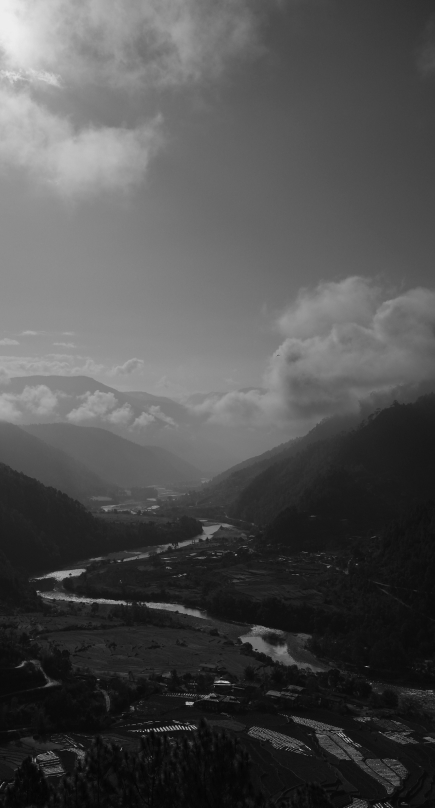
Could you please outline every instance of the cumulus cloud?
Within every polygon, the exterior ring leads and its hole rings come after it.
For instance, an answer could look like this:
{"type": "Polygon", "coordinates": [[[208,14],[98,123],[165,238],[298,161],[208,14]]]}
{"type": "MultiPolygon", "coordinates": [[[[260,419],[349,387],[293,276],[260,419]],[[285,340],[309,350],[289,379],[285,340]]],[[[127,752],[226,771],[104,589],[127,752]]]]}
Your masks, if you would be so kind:
{"type": "Polygon", "coordinates": [[[217,423],[246,423],[257,424],[287,423],[308,426],[326,416],[341,413],[358,412],[362,402],[373,394],[386,394],[401,387],[435,379],[435,291],[424,288],[416,288],[391,296],[377,284],[366,278],[350,277],[339,282],[320,283],[314,290],[303,289],[277,322],[285,339],[271,358],[264,380],[265,390],[235,391],[220,397],[210,397],[192,409],[198,414],[217,423]]]}
{"type": "Polygon", "coordinates": [[[132,424],[132,429],[143,429],[148,427],[151,425],[157,425],[172,428],[177,428],[177,424],[171,417],[167,415],[161,410],[160,406],[152,405],[147,411],[143,411],[140,416],[137,417],[132,424]]]}
{"type": "Polygon", "coordinates": [[[122,364],[114,367],[108,372],[108,375],[116,376],[117,375],[128,375],[137,372],[141,372],[144,368],[145,364],[144,360],[136,358],[131,358],[122,364]]]}
{"type": "Polygon", "coordinates": [[[65,196],[76,196],[108,189],[129,189],[143,178],[150,158],[160,143],[160,117],[137,120],[137,109],[144,109],[143,98],[148,91],[181,88],[218,77],[230,60],[256,50],[258,23],[254,0],[133,0],[123,4],[116,0],[82,0],[79,4],[64,0],[2,0],[0,7],[0,79],[3,85],[0,95],[0,161],[24,169],[65,196]],[[128,126],[105,126],[99,121],[73,120],[70,114],[52,112],[59,94],[65,95],[64,88],[73,88],[77,98],[89,86],[99,86],[102,92],[126,93],[133,98],[131,122],[128,126]]]}
{"type": "Polygon", "coordinates": [[[42,356],[23,356],[9,355],[0,357],[0,373],[2,369],[9,376],[40,375],[48,374],[51,375],[89,375],[94,376],[103,373],[106,369],[105,365],[97,362],[93,358],[69,354],[49,354],[42,356]]]}
{"type": "Polygon", "coordinates": [[[90,421],[96,419],[116,425],[126,425],[133,419],[134,415],[133,411],[128,402],[121,406],[113,392],[106,392],[97,390],[93,393],[89,392],[79,397],[82,402],[79,406],[69,412],[67,418],[70,422],[78,424],[85,421],[90,421]]]}
{"type": "Polygon", "coordinates": [[[4,368],[0,367],[0,385],[6,385],[10,383],[10,379],[9,375],[4,368]]]}
{"type": "Polygon", "coordinates": [[[16,92],[3,88],[0,92],[0,161],[25,169],[51,186],[63,196],[75,196],[113,189],[127,190],[142,179],[152,152],[157,144],[159,117],[134,129],[90,126],[83,128],[74,127],[70,120],[52,112],[25,92],[16,92]]]}
{"type": "Polygon", "coordinates": [[[52,415],[56,410],[58,405],[60,394],[52,391],[45,385],[38,385],[36,386],[26,386],[22,392],[18,394],[10,393],[2,393],[0,396],[0,416],[1,420],[19,421],[25,411],[37,416],[43,416],[52,415]]]}
{"type": "Polygon", "coordinates": [[[53,345],[55,346],[69,348],[71,349],[77,346],[73,343],[71,342],[54,342],[53,345]]]}
{"type": "Polygon", "coordinates": [[[4,395],[0,395],[0,421],[6,421],[15,423],[21,419],[21,412],[16,406],[13,401],[8,400],[4,395]]]}
{"type": "Polygon", "coordinates": [[[88,392],[78,398],[83,402],[80,406],[72,410],[67,416],[68,420],[74,423],[80,423],[81,421],[90,420],[97,418],[103,418],[118,405],[118,401],[112,392],[106,393],[102,391],[97,391],[93,393],[88,392]]]}
{"type": "Polygon", "coordinates": [[[21,344],[17,340],[9,338],[3,338],[1,339],[0,340],[0,346],[15,346],[21,344]]]}
{"type": "Polygon", "coordinates": [[[143,429],[154,423],[155,423],[155,418],[150,413],[143,411],[134,421],[132,425],[132,429],[143,429]]]}

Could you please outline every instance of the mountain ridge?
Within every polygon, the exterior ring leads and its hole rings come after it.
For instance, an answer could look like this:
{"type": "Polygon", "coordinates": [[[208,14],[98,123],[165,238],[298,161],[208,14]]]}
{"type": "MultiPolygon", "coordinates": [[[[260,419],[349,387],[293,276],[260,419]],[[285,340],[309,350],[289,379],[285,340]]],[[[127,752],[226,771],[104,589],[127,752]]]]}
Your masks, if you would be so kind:
{"type": "Polygon", "coordinates": [[[60,449],[50,445],[36,436],[29,433],[24,429],[8,422],[0,422],[0,462],[37,480],[47,486],[57,488],[74,499],[85,502],[92,496],[99,495],[116,496],[117,487],[103,479],[93,472],[84,464],[79,462],[60,449]]]}
{"type": "Polygon", "coordinates": [[[201,471],[162,447],[143,446],[99,427],[73,425],[59,422],[50,424],[29,424],[22,427],[25,431],[66,452],[75,459],[84,464],[94,473],[100,476],[104,473],[109,483],[123,488],[138,487],[156,484],[174,484],[201,479],[201,471]]]}

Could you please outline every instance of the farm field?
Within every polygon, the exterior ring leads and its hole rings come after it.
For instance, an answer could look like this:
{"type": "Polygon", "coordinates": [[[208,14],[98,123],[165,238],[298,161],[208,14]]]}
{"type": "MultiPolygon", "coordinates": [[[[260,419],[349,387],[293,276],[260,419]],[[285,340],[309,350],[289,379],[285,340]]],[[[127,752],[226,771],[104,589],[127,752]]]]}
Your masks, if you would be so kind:
{"type": "Polygon", "coordinates": [[[188,604],[193,603],[199,605],[204,599],[204,593],[216,589],[216,575],[226,592],[258,602],[270,598],[280,598],[295,604],[325,605],[322,585],[330,574],[324,566],[300,565],[296,574],[290,561],[278,561],[271,559],[260,559],[250,555],[247,543],[239,547],[240,539],[216,536],[204,539],[193,545],[168,550],[163,557],[132,560],[121,566],[108,562],[128,557],[124,554],[112,554],[95,569],[89,570],[86,575],[74,581],[75,591],[96,597],[131,598],[142,600],[158,599],[163,589],[166,593],[166,600],[188,604]]]}
{"type": "Polygon", "coordinates": [[[176,614],[174,627],[146,625],[140,626],[126,626],[109,621],[105,623],[95,618],[81,628],[69,624],[67,629],[59,627],[63,618],[53,619],[46,638],[61,650],[70,651],[73,667],[87,667],[100,676],[108,673],[142,675],[148,675],[153,672],[161,673],[175,668],[179,674],[198,669],[203,664],[219,665],[238,677],[242,676],[248,661],[256,668],[259,664],[255,660],[249,659],[240,652],[240,646],[235,644],[244,627],[219,621],[200,620],[186,615],[176,614]]]}
{"type": "MultiPolygon", "coordinates": [[[[276,799],[289,793],[303,782],[317,782],[326,790],[334,808],[350,807],[354,800],[377,801],[385,808],[405,802],[415,808],[434,796],[432,783],[435,770],[435,746],[425,741],[425,727],[403,725],[403,731],[409,731],[416,743],[405,746],[388,739],[381,733],[386,729],[380,721],[377,727],[375,721],[359,722],[350,716],[315,708],[292,713],[263,712],[246,709],[233,715],[205,712],[201,704],[194,704],[187,694],[155,693],[135,704],[133,708],[114,720],[109,729],[101,731],[102,737],[127,749],[137,749],[141,737],[152,732],[177,737],[192,736],[203,717],[215,728],[233,734],[251,755],[253,783],[271,798],[276,799]],[[335,754],[330,752],[321,741],[327,736],[335,743],[335,754]],[[345,752],[345,756],[336,755],[339,748],[345,752]]],[[[0,761],[6,774],[17,767],[35,744],[35,751],[52,749],[57,754],[60,746],[81,755],[92,743],[92,735],[72,733],[68,736],[52,735],[42,744],[27,738],[0,747],[0,761]]],[[[114,627],[114,638],[118,637],[120,646],[114,655],[125,656],[129,663],[137,659],[132,653],[146,636],[147,629],[129,629],[131,643],[127,649],[120,627],[114,627]]],[[[97,650],[84,649],[76,654],[86,653],[96,661],[101,653],[101,642],[104,632],[99,630],[83,633],[83,641],[95,635],[97,650]]],[[[208,652],[220,639],[200,632],[199,636],[208,652]]],[[[198,633],[186,628],[185,634],[190,633],[195,641],[198,633]]],[[[69,643],[68,635],[76,632],[60,632],[69,643]]]]}

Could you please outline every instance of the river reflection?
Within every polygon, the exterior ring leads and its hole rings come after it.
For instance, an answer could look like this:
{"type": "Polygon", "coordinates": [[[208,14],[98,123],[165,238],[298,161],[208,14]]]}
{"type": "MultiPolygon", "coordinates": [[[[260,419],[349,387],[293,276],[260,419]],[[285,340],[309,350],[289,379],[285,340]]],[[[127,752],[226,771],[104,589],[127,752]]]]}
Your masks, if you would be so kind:
{"type": "MultiPolygon", "coordinates": [[[[64,590],[56,590],[48,592],[37,592],[44,600],[55,601],[64,601],[74,603],[112,605],[131,605],[131,601],[117,599],[95,598],[77,595],[74,595],[64,590]]],[[[208,619],[207,613],[197,609],[186,607],[180,604],[152,602],[137,602],[137,605],[144,605],[149,608],[163,610],[181,614],[184,614],[203,619],[208,619]]]]}
{"type": "MultiPolygon", "coordinates": [[[[274,661],[286,666],[295,665],[299,667],[314,670],[326,669],[303,647],[308,635],[292,635],[262,626],[253,626],[248,633],[243,634],[240,638],[241,642],[249,642],[255,651],[264,653],[274,661]],[[271,635],[269,641],[267,635],[271,635]]],[[[47,601],[65,601],[79,604],[128,605],[129,601],[115,599],[95,598],[72,594],[63,589],[62,582],[65,578],[78,576],[86,571],[86,566],[97,560],[115,560],[119,562],[125,562],[149,557],[150,555],[163,553],[173,549],[172,543],[153,547],[148,547],[142,551],[124,551],[81,562],[84,566],[50,572],[35,580],[41,580],[45,578],[55,578],[57,583],[53,591],[37,593],[47,601]]],[[[206,612],[179,604],[156,602],[143,602],[147,607],[191,616],[196,618],[213,620],[206,612]]],[[[179,543],[176,547],[183,547],[211,537],[221,526],[230,527],[225,523],[217,523],[204,526],[203,533],[192,538],[179,543]]]]}
{"type": "Polygon", "coordinates": [[[250,631],[239,638],[244,643],[249,643],[255,651],[264,653],[274,661],[286,666],[296,665],[301,668],[306,668],[314,671],[326,669],[326,668],[317,662],[312,654],[304,648],[304,644],[309,635],[286,635],[285,633],[262,626],[257,625],[252,627],[250,631]],[[269,634],[273,636],[272,642],[267,639],[269,634]],[[290,650],[289,645],[290,638],[293,647],[290,650]]]}
{"type": "Polygon", "coordinates": [[[198,534],[192,538],[180,542],[176,545],[170,543],[161,545],[149,546],[145,549],[141,550],[126,550],[110,553],[106,555],[98,557],[94,557],[81,562],[84,566],[79,568],[73,567],[67,569],[59,570],[47,573],[31,580],[41,580],[47,578],[54,578],[58,581],[61,581],[68,577],[75,577],[86,571],[86,567],[96,561],[109,561],[114,560],[120,562],[127,562],[150,557],[152,555],[164,553],[169,550],[181,548],[208,539],[221,527],[230,527],[230,525],[223,523],[213,523],[215,524],[204,525],[202,534],[198,534]]]}

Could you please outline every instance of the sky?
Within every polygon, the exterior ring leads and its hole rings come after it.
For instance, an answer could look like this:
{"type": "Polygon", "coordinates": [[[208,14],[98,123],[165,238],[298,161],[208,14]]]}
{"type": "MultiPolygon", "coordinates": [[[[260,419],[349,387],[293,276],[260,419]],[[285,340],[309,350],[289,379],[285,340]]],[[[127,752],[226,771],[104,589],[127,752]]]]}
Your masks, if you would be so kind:
{"type": "Polygon", "coordinates": [[[433,3],[422,0],[140,0],[3,0],[0,10],[0,377],[41,374],[88,375],[121,390],[143,390],[172,397],[185,397],[194,392],[229,391],[223,400],[212,396],[195,405],[202,416],[217,421],[305,420],[355,408],[366,394],[435,377],[434,209],[435,205],[435,15],[433,3]]]}

